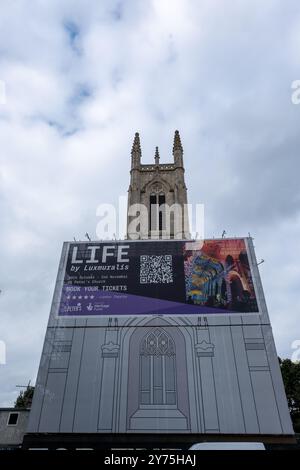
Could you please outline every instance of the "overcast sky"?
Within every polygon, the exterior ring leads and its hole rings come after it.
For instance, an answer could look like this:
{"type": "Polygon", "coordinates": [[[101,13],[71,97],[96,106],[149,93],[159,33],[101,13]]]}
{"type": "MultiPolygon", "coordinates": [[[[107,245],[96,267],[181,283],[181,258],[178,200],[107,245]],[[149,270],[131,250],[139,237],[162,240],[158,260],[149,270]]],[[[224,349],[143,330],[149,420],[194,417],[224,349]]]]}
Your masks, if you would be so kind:
{"type": "Polygon", "coordinates": [[[135,131],[140,132],[144,163],[153,162],[156,144],[160,149],[161,162],[171,161],[174,130],[179,128],[183,144],[189,202],[205,204],[206,237],[220,237],[224,228],[229,236],[253,235],[258,259],[265,259],[260,270],[278,352],[282,357],[290,357],[293,351],[291,343],[300,338],[299,318],[300,314],[300,182],[300,105],[291,104],[292,82],[300,77],[300,5],[298,0],[231,1],[227,0],[131,0],[125,1],[101,0],[12,0],[0,3],[0,78],[5,84],[7,102],[0,104],[0,290],[0,339],[7,345],[7,365],[0,365],[0,406],[12,405],[18,393],[16,387],[36,378],[63,240],[83,239],[86,230],[94,239],[97,221],[96,210],[99,203],[115,203],[120,195],[126,195],[129,182],[130,152],[135,131]]]}

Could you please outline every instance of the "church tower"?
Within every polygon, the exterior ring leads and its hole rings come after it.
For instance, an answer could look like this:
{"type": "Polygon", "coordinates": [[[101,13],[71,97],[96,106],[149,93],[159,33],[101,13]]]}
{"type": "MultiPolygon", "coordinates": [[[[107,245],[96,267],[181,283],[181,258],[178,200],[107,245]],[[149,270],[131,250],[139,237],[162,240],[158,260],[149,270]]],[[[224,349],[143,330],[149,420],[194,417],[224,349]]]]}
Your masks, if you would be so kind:
{"type": "Polygon", "coordinates": [[[127,238],[132,240],[141,239],[185,239],[189,238],[189,227],[187,209],[187,190],[184,177],[185,172],[183,162],[183,149],[178,129],[174,134],[173,152],[174,162],[161,165],[158,147],[155,149],[154,164],[141,164],[141,157],[142,156],[139,133],[135,134],[131,155],[131,160],[130,183],[128,196],[127,238]]]}

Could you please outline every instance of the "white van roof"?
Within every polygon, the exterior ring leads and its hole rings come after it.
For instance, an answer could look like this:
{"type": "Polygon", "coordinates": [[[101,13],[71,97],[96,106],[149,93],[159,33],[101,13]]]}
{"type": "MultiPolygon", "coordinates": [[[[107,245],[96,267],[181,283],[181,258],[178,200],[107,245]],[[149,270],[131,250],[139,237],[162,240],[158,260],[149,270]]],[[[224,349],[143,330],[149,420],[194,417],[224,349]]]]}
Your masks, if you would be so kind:
{"type": "Polygon", "coordinates": [[[260,442],[203,442],[201,443],[196,443],[191,446],[189,450],[265,450],[264,444],[260,442]]]}

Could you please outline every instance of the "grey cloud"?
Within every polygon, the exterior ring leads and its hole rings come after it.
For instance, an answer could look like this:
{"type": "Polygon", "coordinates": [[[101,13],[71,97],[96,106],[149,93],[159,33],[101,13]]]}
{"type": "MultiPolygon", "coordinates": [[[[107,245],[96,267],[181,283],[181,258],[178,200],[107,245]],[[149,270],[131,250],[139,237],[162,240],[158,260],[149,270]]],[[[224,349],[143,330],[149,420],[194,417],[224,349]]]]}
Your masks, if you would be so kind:
{"type": "Polygon", "coordinates": [[[298,47],[300,43],[298,2],[260,1],[231,2],[174,0],[172,9],[166,7],[166,2],[118,2],[90,0],[83,2],[53,0],[45,9],[39,2],[8,2],[1,10],[0,42],[4,51],[0,59],[2,79],[7,82],[8,98],[6,106],[1,105],[0,152],[0,289],[0,336],[7,344],[8,365],[0,367],[0,405],[11,405],[17,394],[15,385],[35,378],[47,322],[62,242],[74,238],[83,239],[86,232],[95,238],[96,208],[99,203],[116,203],[120,194],[125,195],[129,184],[130,151],[135,130],[141,131],[143,162],[153,161],[155,145],[159,146],[162,161],[171,161],[173,132],[179,127],[183,143],[189,199],[193,203],[204,202],[206,213],[206,237],[219,236],[225,228],[228,236],[254,234],[257,256],[267,261],[260,267],[279,355],[291,355],[291,343],[298,334],[299,303],[296,284],[299,262],[297,244],[300,234],[299,211],[299,130],[300,106],[291,105],[291,82],[299,77],[298,47]]]}

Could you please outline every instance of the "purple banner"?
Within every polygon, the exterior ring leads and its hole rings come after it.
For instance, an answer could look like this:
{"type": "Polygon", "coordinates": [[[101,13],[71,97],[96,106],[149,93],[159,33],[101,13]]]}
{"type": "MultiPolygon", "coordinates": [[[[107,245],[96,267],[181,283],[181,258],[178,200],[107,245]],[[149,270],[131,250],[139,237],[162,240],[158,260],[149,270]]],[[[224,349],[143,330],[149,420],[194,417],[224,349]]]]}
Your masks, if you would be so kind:
{"type": "Polygon", "coordinates": [[[130,241],[97,243],[70,243],[65,271],[58,316],[75,316],[144,315],[152,314],[183,315],[226,313],[258,312],[256,298],[244,239],[206,240],[200,249],[194,249],[195,244],[182,241],[144,241],[134,242],[130,241]]]}

